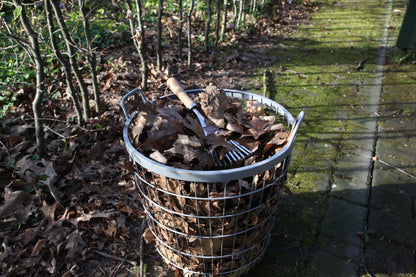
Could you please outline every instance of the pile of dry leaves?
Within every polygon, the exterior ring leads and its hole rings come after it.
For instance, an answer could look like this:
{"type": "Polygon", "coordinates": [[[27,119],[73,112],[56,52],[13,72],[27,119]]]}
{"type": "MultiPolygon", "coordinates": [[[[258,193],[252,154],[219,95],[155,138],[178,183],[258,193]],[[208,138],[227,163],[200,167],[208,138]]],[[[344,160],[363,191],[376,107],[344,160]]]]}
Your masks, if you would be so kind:
{"type": "Polygon", "coordinates": [[[221,131],[205,136],[202,127],[192,111],[187,110],[180,101],[166,97],[150,103],[137,102],[139,113],[132,125],[131,134],[133,144],[137,150],[158,162],[172,167],[196,170],[224,169],[213,162],[212,153],[216,153],[223,161],[227,152],[237,149],[227,141],[231,139],[250,149],[253,154],[240,162],[231,164],[233,167],[250,165],[267,158],[279,152],[286,143],[290,130],[286,130],[282,122],[283,116],[273,113],[255,100],[245,100],[234,97],[228,97],[223,90],[218,90],[214,85],[208,85],[206,89],[192,95],[193,101],[200,105],[200,109],[211,124],[221,131]]]}

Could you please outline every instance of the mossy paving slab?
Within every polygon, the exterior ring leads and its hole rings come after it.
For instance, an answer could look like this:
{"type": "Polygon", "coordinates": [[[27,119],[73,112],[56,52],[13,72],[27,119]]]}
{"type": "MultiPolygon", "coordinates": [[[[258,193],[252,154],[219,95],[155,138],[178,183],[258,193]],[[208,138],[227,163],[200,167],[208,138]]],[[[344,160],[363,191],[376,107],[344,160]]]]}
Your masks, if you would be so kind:
{"type": "Polygon", "coordinates": [[[330,195],[342,199],[355,203],[360,204],[364,206],[368,204],[368,178],[371,158],[359,155],[350,155],[343,155],[337,163],[337,169],[333,178],[333,182],[331,186],[331,191],[330,195]]]}
{"type": "Polygon", "coordinates": [[[331,277],[335,276],[340,277],[349,277],[356,276],[358,269],[358,265],[349,260],[346,260],[325,252],[319,251],[314,257],[311,263],[311,273],[307,276],[326,277],[331,277]]]}
{"type": "Polygon", "coordinates": [[[374,233],[385,238],[387,240],[391,240],[396,242],[400,244],[406,245],[410,247],[416,251],[416,221],[410,218],[396,215],[389,212],[376,209],[370,209],[368,227],[369,233],[374,233]]]}
{"type": "Polygon", "coordinates": [[[329,203],[326,215],[321,225],[320,234],[339,239],[351,245],[361,245],[362,240],[359,235],[360,233],[365,231],[365,224],[367,211],[366,207],[355,204],[342,200],[331,197],[329,203]]]}
{"type": "Polygon", "coordinates": [[[320,234],[317,239],[317,243],[319,246],[321,251],[331,254],[346,261],[350,261],[356,264],[359,264],[361,260],[362,247],[360,246],[348,244],[337,238],[328,237],[324,235],[320,234]]]}
{"type": "Polygon", "coordinates": [[[374,207],[388,212],[406,217],[410,219],[414,216],[413,205],[413,200],[416,196],[416,179],[403,174],[403,173],[379,161],[377,161],[374,166],[372,194],[370,205],[374,207]]]}
{"type": "MultiPolygon", "coordinates": [[[[375,276],[416,276],[416,263],[414,257],[415,248],[410,246],[401,244],[394,241],[383,235],[372,234],[369,238],[369,242],[366,248],[365,257],[367,271],[375,276]]],[[[366,275],[366,272],[362,273],[366,275]]]]}

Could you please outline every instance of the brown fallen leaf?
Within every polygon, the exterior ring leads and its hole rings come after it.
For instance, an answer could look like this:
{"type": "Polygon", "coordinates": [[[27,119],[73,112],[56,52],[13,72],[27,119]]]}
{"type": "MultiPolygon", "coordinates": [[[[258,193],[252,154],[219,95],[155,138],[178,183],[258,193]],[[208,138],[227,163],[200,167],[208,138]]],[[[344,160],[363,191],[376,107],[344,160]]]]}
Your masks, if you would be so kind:
{"type": "Polygon", "coordinates": [[[45,159],[35,160],[37,159],[32,159],[33,155],[26,155],[21,159],[16,162],[16,166],[19,168],[19,172],[27,181],[27,182],[36,184],[40,182],[44,184],[49,188],[50,192],[57,202],[62,203],[64,196],[63,194],[55,184],[59,178],[59,177],[54,168],[54,165],[52,161],[48,161],[45,159]]]}
{"type": "Polygon", "coordinates": [[[149,156],[149,157],[158,162],[163,164],[167,164],[167,159],[163,154],[158,151],[156,151],[152,152],[149,156]]]}
{"type": "Polygon", "coordinates": [[[135,145],[138,145],[139,143],[140,136],[142,133],[146,125],[147,121],[146,116],[145,118],[144,113],[140,113],[137,117],[133,126],[131,130],[132,140],[135,145]]]}
{"type": "Polygon", "coordinates": [[[262,106],[258,101],[254,100],[248,100],[247,103],[246,111],[254,116],[260,116],[265,114],[265,112],[262,106]]]}
{"type": "Polygon", "coordinates": [[[70,259],[74,258],[76,254],[78,254],[82,252],[86,245],[83,239],[82,240],[82,235],[77,229],[67,236],[67,242],[64,248],[68,250],[66,257],[70,259]]]}
{"type": "Polygon", "coordinates": [[[216,86],[209,84],[205,89],[205,90],[199,93],[199,104],[202,110],[205,114],[207,116],[214,119],[224,119],[223,115],[228,106],[229,101],[228,98],[223,90],[218,91],[216,86]]]}
{"type": "Polygon", "coordinates": [[[38,240],[34,247],[32,251],[32,254],[30,255],[34,256],[38,255],[42,249],[43,245],[48,241],[45,239],[42,239],[38,240]]]}
{"type": "Polygon", "coordinates": [[[0,206],[0,218],[6,217],[13,216],[16,210],[20,208],[23,203],[24,199],[27,194],[25,191],[20,190],[16,191],[12,191],[6,187],[6,191],[4,195],[4,201],[3,205],[0,206]]]}
{"type": "Polygon", "coordinates": [[[264,134],[267,126],[268,127],[270,123],[271,122],[262,119],[259,117],[253,117],[251,121],[249,122],[250,126],[250,129],[248,129],[248,133],[253,136],[255,140],[258,140],[260,136],[264,134]]]}
{"type": "Polygon", "coordinates": [[[50,205],[47,204],[46,201],[44,201],[42,202],[42,206],[40,209],[44,215],[48,220],[49,225],[53,225],[55,222],[55,212],[58,203],[56,201],[54,204],[50,205]]]}
{"type": "Polygon", "coordinates": [[[80,216],[73,218],[72,217],[69,221],[76,227],[78,227],[79,222],[88,221],[89,221],[94,218],[108,218],[110,217],[115,213],[112,211],[103,212],[99,210],[95,210],[88,213],[84,213],[84,211],[80,216]]]}
{"type": "Polygon", "coordinates": [[[240,125],[238,121],[234,116],[229,113],[224,113],[224,116],[227,121],[226,129],[235,132],[239,132],[237,133],[242,134],[244,133],[244,129],[243,126],[240,125]]]}
{"type": "Polygon", "coordinates": [[[148,244],[149,244],[153,242],[154,240],[155,242],[155,238],[153,234],[150,229],[151,228],[146,228],[143,234],[143,238],[147,245],[148,244]]]}

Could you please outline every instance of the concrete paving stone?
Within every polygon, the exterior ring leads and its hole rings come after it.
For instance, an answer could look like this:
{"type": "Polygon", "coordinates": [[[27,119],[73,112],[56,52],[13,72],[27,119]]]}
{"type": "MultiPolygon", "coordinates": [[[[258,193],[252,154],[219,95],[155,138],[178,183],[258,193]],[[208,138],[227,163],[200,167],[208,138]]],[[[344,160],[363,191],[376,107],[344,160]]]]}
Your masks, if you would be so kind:
{"type": "Polygon", "coordinates": [[[365,251],[365,262],[368,272],[376,276],[383,274],[387,274],[389,276],[397,276],[400,274],[416,273],[416,263],[414,257],[416,248],[400,244],[390,240],[384,236],[371,235],[365,251]]]}
{"type": "Polygon", "coordinates": [[[384,133],[392,135],[394,137],[402,137],[413,138],[416,131],[414,127],[415,120],[409,116],[407,116],[401,111],[406,108],[402,106],[399,110],[385,111],[386,116],[380,118],[378,122],[380,126],[379,132],[383,137],[384,133]],[[388,114],[392,114],[389,117],[388,114]]]}
{"type": "Polygon", "coordinates": [[[320,234],[335,238],[339,238],[344,242],[353,245],[360,245],[362,241],[358,234],[363,231],[364,233],[367,210],[367,208],[360,205],[355,204],[339,199],[331,197],[329,201],[327,212],[325,217],[321,225],[320,234]]]}
{"type": "Polygon", "coordinates": [[[416,137],[408,138],[407,135],[400,137],[400,134],[393,135],[388,135],[392,137],[387,137],[384,133],[377,142],[376,152],[378,157],[383,160],[394,166],[401,168],[411,174],[416,175],[416,147],[414,146],[416,143],[416,137]]]}
{"type": "Polygon", "coordinates": [[[358,182],[348,178],[340,176],[335,176],[333,183],[331,186],[331,190],[330,195],[335,197],[359,204],[364,205],[368,205],[368,189],[366,183],[358,182]]]}
{"type": "Polygon", "coordinates": [[[341,138],[342,134],[339,130],[335,130],[331,132],[321,132],[316,134],[316,138],[328,145],[328,144],[332,146],[330,143],[336,141],[337,141],[341,138]]]}
{"type": "Polygon", "coordinates": [[[352,245],[345,243],[339,239],[335,238],[331,238],[324,235],[319,235],[317,239],[319,250],[338,257],[343,259],[346,261],[351,261],[355,263],[359,264],[361,259],[361,246],[352,245]]]}
{"type": "Polygon", "coordinates": [[[311,262],[311,276],[327,277],[331,277],[335,276],[340,277],[347,277],[358,276],[358,265],[349,260],[346,260],[324,252],[318,251],[314,256],[311,262]]]}
{"type": "Polygon", "coordinates": [[[369,164],[373,156],[373,148],[371,149],[367,149],[363,147],[357,146],[359,147],[348,149],[343,149],[343,150],[346,154],[344,155],[353,156],[355,157],[353,158],[357,159],[359,158],[361,163],[367,163],[369,164]],[[359,156],[357,157],[354,156],[359,156]]]}
{"type": "Polygon", "coordinates": [[[367,156],[352,154],[345,154],[338,160],[337,165],[337,169],[336,174],[340,176],[345,176],[343,177],[349,178],[357,182],[363,183],[367,183],[368,179],[368,171],[370,167],[371,162],[371,158],[367,156]]]}
{"type": "Polygon", "coordinates": [[[372,154],[374,148],[375,132],[375,123],[370,130],[366,130],[361,128],[357,131],[347,137],[344,138],[344,141],[350,144],[355,146],[359,154],[360,149],[363,152],[362,155],[367,155],[372,154]]]}
{"type": "Polygon", "coordinates": [[[393,89],[390,87],[386,88],[386,85],[383,89],[383,101],[380,107],[380,111],[382,116],[382,120],[393,118],[403,118],[406,114],[407,111],[409,116],[414,109],[414,105],[416,98],[414,95],[414,84],[407,86],[403,84],[401,86],[393,89]]]}
{"type": "Polygon", "coordinates": [[[368,173],[371,158],[365,156],[345,154],[338,162],[337,167],[331,188],[331,195],[343,199],[363,205],[368,205],[368,173]]]}
{"type": "Polygon", "coordinates": [[[314,191],[316,192],[325,193],[329,191],[330,182],[328,174],[315,173],[315,175],[317,179],[315,182],[315,186],[314,191]]]}
{"type": "MultiPolygon", "coordinates": [[[[359,149],[365,151],[365,154],[369,153],[368,152],[372,154],[374,146],[374,136],[369,134],[366,134],[364,135],[358,139],[345,139],[345,142],[354,145],[359,149]]],[[[357,137],[360,135],[356,135],[357,137]]]]}
{"type": "Polygon", "coordinates": [[[370,206],[409,218],[414,217],[414,205],[413,200],[416,196],[416,179],[409,177],[395,169],[388,166],[377,160],[374,167],[372,186],[370,206]]]}
{"type": "Polygon", "coordinates": [[[365,102],[364,102],[367,107],[367,112],[371,115],[377,116],[375,114],[378,110],[380,93],[381,91],[382,74],[378,73],[374,73],[372,77],[364,79],[362,83],[359,88],[359,94],[365,97],[367,97],[365,102]]]}
{"type": "Polygon", "coordinates": [[[393,240],[401,244],[416,247],[416,221],[412,219],[396,215],[383,211],[376,209],[370,209],[369,218],[368,229],[370,232],[374,232],[378,235],[383,236],[387,239],[393,240]]]}

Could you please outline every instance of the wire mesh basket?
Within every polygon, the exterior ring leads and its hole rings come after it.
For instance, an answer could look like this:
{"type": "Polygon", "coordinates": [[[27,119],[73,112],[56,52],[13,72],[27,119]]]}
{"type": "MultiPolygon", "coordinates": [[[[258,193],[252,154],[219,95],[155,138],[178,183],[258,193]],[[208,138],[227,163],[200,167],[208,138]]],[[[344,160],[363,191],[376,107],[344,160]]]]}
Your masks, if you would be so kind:
{"type": "MultiPolygon", "coordinates": [[[[127,150],[136,170],[135,179],[147,217],[148,226],[156,239],[156,249],[167,264],[181,270],[184,276],[239,276],[247,272],[264,254],[270,240],[279,201],[279,196],[286,179],[286,175],[299,126],[303,119],[304,113],[300,113],[297,120],[281,105],[267,98],[248,92],[224,89],[228,96],[249,100],[256,100],[283,117],[287,127],[292,129],[287,143],[282,150],[269,158],[255,164],[237,168],[217,170],[188,170],[171,167],[157,162],[138,152],[133,146],[129,136],[129,131],[133,118],[137,115],[137,111],[129,115],[125,106],[127,99],[137,93],[146,101],[140,89],[136,89],[123,96],[122,107],[127,120],[124,127],[123,135],[127,150]]],[[[200,89],[186,91],[191,94],[203,91],[200,89]]],[[[164,97],[177,97],[172,94],[164,97]]]]}

